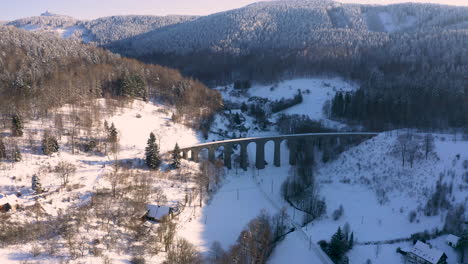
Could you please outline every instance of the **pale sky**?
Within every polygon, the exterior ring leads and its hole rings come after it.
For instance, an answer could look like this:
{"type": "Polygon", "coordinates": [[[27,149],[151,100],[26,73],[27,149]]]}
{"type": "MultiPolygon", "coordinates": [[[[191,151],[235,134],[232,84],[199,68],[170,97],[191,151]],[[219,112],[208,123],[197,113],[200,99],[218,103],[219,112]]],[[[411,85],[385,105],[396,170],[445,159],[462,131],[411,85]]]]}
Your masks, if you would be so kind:
{"type": "MultiPolygon", "coordinates": [[[[143,15],[166,15],[170,14],[193,15],[204,15],[232,9],[241,7],[259,0],[0,0],[0,20],[11,20],[31,16],[36,16],[47,10],[51,12],[67,15],[81,19],[93,19],[99,17],[115,15],[128,15],[132,14],[143,15]]],[[[401,2],[408,2],[409,0],[339,0],[340,2],[349,3],[353,2],[383,4],[401,2]]],[[[410,0],[416,2],[429,2],[456,5],[468,5],[468,0],[410,0]]]]}

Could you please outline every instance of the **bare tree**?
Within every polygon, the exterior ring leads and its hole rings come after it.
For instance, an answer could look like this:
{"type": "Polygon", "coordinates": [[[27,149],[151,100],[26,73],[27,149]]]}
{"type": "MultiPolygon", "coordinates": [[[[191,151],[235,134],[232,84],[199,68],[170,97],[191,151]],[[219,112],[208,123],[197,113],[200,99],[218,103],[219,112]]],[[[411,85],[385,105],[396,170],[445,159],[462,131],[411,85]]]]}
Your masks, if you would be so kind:
{"type": "Polygon", "coordinates": [[[170,249],[174,239],[176,228],[176,224],[168,219],[168,217],[164,217],[161,222],[156,231],[160,241],[163,243],[166,252],[168,252],[170,249]]]}
{"type": "Polygon", "coordinates": [[[71,125],[70,135],[71,147],[72,154],[75,154],[76,141],[76,137],[77,137],[79,133],[80,119],[78,115],[78,113],[74,107],[73,108],[69,117],[69,121],[71,125]]]}
{"type": "Polygon", "coordinates": [[[148,174],[144,173],[138,173],[133,177],[133,181],[135,182],[134,186],[133,193],[134,200],[138,203],[142,205],[146,205],[148,203],[151,192],[152,192],[151,187],[151,178],[148,174]]]}
{"type": "Polygon", "coordinates": [[[193,245],[183,238],[179,238],[170,248],[169,252],[168,252],[166,261],[163,263],[168,264],[184,264],[188,263],[193,264],[202,264],[202,259],[201,255],[196,249],[193,245]]]}
{"type": "Polygon", "coordinates": [[[56,114],[54,117],[54,125],[57,132],[56,134],[58,139],[61,139],[63,132],[64,129],[63,118],[62,114],[56,114]]]}
{"type": "Polygon", "coordinates": [[[56,167],[55,165],[54,172],[58,174],[58,175],[61,179],[63,187],[64,186],[66,186],[68,184],[69,180],[70,177],[75,173],[77,169],[75,165],[72,163],[65,161],[60,161],[56,167]]]}
{"type": "Polygon", "coordinates": [[[115,197],[117,193],[117,188],[119,184],[123,183],[123,175],[124,174],[119,172],[121,167],[120,164],[120,162],[117,153],[113,153],[113,159],[114,161],[112,166],[113,170],[109,175],[108,173],[108,180],[110,181],[111,185],[112,193],[113,197],[115,197]]]}
{"type": "Polygon", "coordinates": [[[408,162],[409,160],[410,166],[412,169],[415,160],[421,157],[422,153],[421,152],[421,146],[419,138],[415,136],[412,136],[409,140],[407,146],[408,162]]]}
{"type": "Polygon", "coordinates": [[[426,134],[424,138],[424,145],[425,159],[427,160],[429,154],[433,152],[435,148],[434,138],[432,134],[426,134]]]}
{"type": "Polygon", "coordinates": [[[163,191],[160,187],[156,187],[153,191],[154,201],[155,199],[156,204],[160,205],[162,204],[166,204],[167,202],[167,198],[163,191]]]}
{"type": "Polygon", "coordinates": [[[406,166],[405,165],[405,162],[407,158],[408,153],[408,146],[409,138],[410,138],[409,134],[402,134],[398,136],[396,143],[394,146],[394,151],[400,155],[402,162],[402,167],[406,166]]]}
{"type": "Polygon", "coordinates": [[[213,242],[210,248],[210,250],[208,254],[207,261],[208,263],[215,264],[221,263],[227,258],[227,254],[226,253],[222,247],[220,243],[221,242],[216,241],[214,242],[213,242]]]}

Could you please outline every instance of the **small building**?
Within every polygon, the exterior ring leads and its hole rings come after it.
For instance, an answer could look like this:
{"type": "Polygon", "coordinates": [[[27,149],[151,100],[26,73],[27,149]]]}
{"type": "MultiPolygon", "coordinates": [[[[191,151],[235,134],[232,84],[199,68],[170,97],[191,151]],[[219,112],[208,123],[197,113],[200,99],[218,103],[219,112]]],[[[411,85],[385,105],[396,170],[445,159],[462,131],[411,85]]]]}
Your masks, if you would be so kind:
{"type": "Polygon", "coordinates": [[[1,213],[5,213],[10,211],[16,209],[17,205],[17,199],[16,195],[8,195],[0,194],[0,211],[1,213]]]}
{"type": "Polygon", "coordinates": [[[162,221],[163,218],[167,216],[171,219],[173,217],[174,213],[174,208],[166,206],[152,205],[147,205],[146,207],[147,211],[144,217],[147,220],[158,222],[158,223],[162,221]]]}
{"type": "Polygon", "coordinates": [[[447,255],[442,251],[427,244],[420,241],[417,241],[413,247],[407,254],[406,259],[406,263],[411,264],[447,264],[447,255]]]}
{"type": "Polygon", "coordinates": [[[452,247],[455,248],[458,246],[458,241],[459,243],[460,238],[454,235],[450,234],[449,234],[446,239],[447,244],[452,247]]]}
{"type": "Polygon", "coordinates": [[[0,212],[4,213],[8,212],[14,208],[8,203],[5,204],[1,205],[0,206],[0,212]]]}

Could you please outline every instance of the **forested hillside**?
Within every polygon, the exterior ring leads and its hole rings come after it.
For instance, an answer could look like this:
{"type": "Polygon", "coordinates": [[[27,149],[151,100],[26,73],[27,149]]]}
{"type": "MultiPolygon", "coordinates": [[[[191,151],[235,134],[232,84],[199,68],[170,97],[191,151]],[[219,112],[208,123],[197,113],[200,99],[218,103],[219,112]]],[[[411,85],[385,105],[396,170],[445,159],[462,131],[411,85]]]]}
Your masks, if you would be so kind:
{"type": "MultiPolygon", "coordinates": [[[[468,70],[468,8],[429,4],[399,4],[382,6],[372,5],[343,4],[327,0],[294,0],[261,2],[238,9],[201,17],[183,17],[172,16],[162,17],[140,16],[112,17],[75,23],[63,36],[74,36],[88,42],[94,42],[114,52],[149,63],[154,63],[180,69],[183,73],[201,80],[211,86],[231,83],[237,80],[246,80],[269,83],[290,78],[319,75],[337,75],[356,81],[362,85],[358,93],[347,95],[347,103],[341,103],[339,98],[334,102],[342,105],[334,108],[331,118],[353,120],[364,124],[371,129],[389,129],[402,127],[446,128],[467,126],[468,92],[466,74],[468,70]],[[346,107],[355,109],[347,112],[346,107]]],[[[56,22],[47,22],[51,17],[40,18],[42,26],[50,24],[59,28],[64,19],[59,16],[56,22]]],[[[30,22],[12,22],[9,24],[25,28],[35,25],[36,18],[32,18],[30,22]]]]}
{"type": "Polygon", "coordinates": [[[91,36],[91,41],[101,44],[106,44],[115,41],[128,38],[167,26],[181,23],[195,19],[197,17],[189,16],[167,16],[163,17],[155,16],[113,16],[111,17],[100,18],[95,20],[82,22],[81,23],[91,36]]]}
{"type": "Polygon", "coordinates": [[[356,109],[354,113],[345,110],[332,114],[334,118],[356,120],[371,129],[383,129],[412,126],[430,128],[462,127],[467,125],[468,94],[465,74],[468,70],[468,36],[465,29],[468,24],[468,8],[425,4],[401,4],[385,6],[349,5],[326,1],[276,1],[254,4],[240,9],[199,18],[193,21],[162,30],[157,30],[125,40],[114,42],[106,47],[112,50],[148,62],[157,62],[181,69],[184,73],[195,76],[211,84],[221,84],[238,80],[251,80],[269,83],[286,78],[319,74],[336,74],[360,82],[362,88],[349,104],[356,109]]]}
{"type": "Polygon", "coordinates": [[[130,98],[140,98],[145,100],[154,99],[164,103],[176,106],[180,115],[190,113],[191,120],[198,126],[209,116],[221,106],[221,99],[217,92],[209,89],[199,82],[191,79],[184,78],[178,71],[155,65],[146,65],[133,59],[126,59],[97,47],[83,44],[76,40],[65,40],[54,37],[29,32],[11,27],[0,27],[0,71],[1,115],[8,119],[14,114],[30,114],[34,116],[45,115],[49,109],[68,103],[79,103],[90,99],[104,96],[130,98]]]}
{"type": "Polygon", "coordinates": [[[170,25],[182,23],[197,18],[193,16],[140,16],[134,15],[105,17],[92,20],[80,20],[67,16],[50,14],[46,16],[44,15],[15,20],[7,23],[7,25],[13,26],[31,31],[50,33],[53,35],[58,35],[64,38],[71,38],[78,39],[84,42],[95,43],[101,45],[107,44],[119,40],[125,39],[154,30],[162,28],[170,25]]]}

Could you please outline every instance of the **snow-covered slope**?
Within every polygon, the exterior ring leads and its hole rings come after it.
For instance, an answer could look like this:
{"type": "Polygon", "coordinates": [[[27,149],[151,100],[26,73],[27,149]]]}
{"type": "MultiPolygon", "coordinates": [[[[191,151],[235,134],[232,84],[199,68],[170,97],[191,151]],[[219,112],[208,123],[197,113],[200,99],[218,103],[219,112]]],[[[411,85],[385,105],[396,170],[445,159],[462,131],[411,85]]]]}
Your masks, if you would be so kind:
{"type": "MultiPolygon", "coordinates": [[[[278,245],[268,263],[321,263],[316,254],[318,240],[330,238],[337,228],[348,223],[356,238],[358,243],[348,255],[351,263],[361,264],[370,259],[372,263],[391,264],[401,263],[401,256],[395,252],[397,247],[406,248],[411,246],[410,241],[387,244],[386,240],[407,238],[414,233],[443,227],[446,211],[431,217],[425,216],[421,211],[442,174],[443,183],[454,185],[449,201],[454,204],[466,204],[467,200],[465,174],[467,170],[464,160],[468,160],[468,142],[461,140],[459,136],[435,134],[435,149],[428,159],[421,158],[415,162],[413,167],[401,167],[400,157],[391,151],[396,143],[398,135],[406,131],[386,132],[349,150],[330,163],[318,163],[315,174],[320,185],[320,195],[324,197],[327,205],[327,212],[325,216],[300,229],[302,213],[289,206],[281,196],[281,184],[293,173],[288,163],[289,154],[285,141],[282,147],[282,165],[279,169],[272,165],[274,144],[270,142],[265,145],[267,168],[259,171],[252,167],[245,172],[239,168],[230,170],[225,169],[221,184],[208,202],[201,207],[196,203],[186,206],[177,219],[177,235],[188,239],[206,256],[209,252],[211,244],[217,240],[226,251],[233,244],[244,227],[263,210],[272,215],[277,213],[284,208],[288,216],[288,225],[296,227],[296,231],[290,234],[278,245]],[[343,216],[335,222],[331,213],[341,205],[345,208],[343,216]],[[408,217],[411,211],[416,211],[415,221],[410,222],[408,217]],[[366,245],[365,242],[382,243],[379,245],[366,245]]],[[[78,169],[71,179],[69,189],[60,188],[60,179],[52,173],[41,176],[43,187],[49,190],[46,197],[40,199],[46,213],[55,216],[62,210],[87,203],[93,191],[109,187],[110,183],[105,175],[112,171],[112,157],[80,153],[72,155],[64,137],[60,142],[62,147],[59,153],[49,157],[30,153],[27,139],[32,137],[39,141],[43,130],[51,126],[50,121],[30,121],[26,122],[25,137],[16,142],[24,149],[23,161],[19,163],[2,163],[0,190],[6,197],[25,208],[34,205],[37,198],[30,189],[31,176],[44,166],[54,167],[61,159],[74,163],[78,169]],[[22,192],[20,198],[13,195],[18,191],[22,192]]],[[[113,108],[100,101],[102,119],[115,124],[118,130],[120,139],[119,159],[137,164],[143,155],[149,133],[154,132],[160,141],[161,151],[165,152],[172,149],[176,142],[183,146],[195,145],[203,141],[197,132],[171,121],[173,109],[154,104],[137,101],[133,104],[117,106],[115,113],[107,113],[106,109],[113,108]]],[[[270,86],[254,85],[246,95],[235,96],[232,87],[218,88],[226,98],[233,102],[242,102],[246,97],[253,96],[275,99],[292,96],[298,89],[311,91],[304,94],[304,102],[282,112],[309,115],[312,119],[321,120],[326,119],[319,110],[336,91],[347,91],[355,89],[355,85],[337,78],[310,78],[280,82],[272,90],[270,86]]],[[[194,187],[190,181],[177,181],[172,171],[154,181],[153,186],[163,188],[170,204],[183,201],[187,191],[194,187]]],[[[35,257],[31,255],[33,251],[32,244],[0,249],[0,263],[11,263],[23,259],[59,262],[58,258],[49,256],[45,253],[35,257]]],[[[449,264],[454,264],[456,253],[444,244],[444,235],[429,242],[445,251],[449,258],[449,264]]],[[[127,253],[105,252],[109,257],[118,263],[128,261],[130,257],[127,253]]],[[[28,218],[28,210],[18,210],[11,215],[18,221],[28,218]]],[[[278,133],[274,130],[260,131],[253,129],[248,136],[272,135],[278,133]]],[[[226,129],[223,117],[217,116],[213,130],[226,129]]],[[[194,162],[183,161],[184,170],[198,171],[198,166],[194,162]]],[[[148,258],[148,263],[163,263],[164,253],[148,258]]],[[[252,143],[248,149],[250,164],[254,164],[255,147],[252,143]]],[[[92,263],[98,258],[88,255],[80,260],[92,263]]],[[[221,138],[216,134],[210,134],[208,141],[221,138]]],[[[65,114],[71,111],[65,107],[60,111],[65,114]]],[[[88,232],[90,238],[96,236],[95,232],[88,232]]]]}
{"type": "MultiPolygon", "coordinates": [[[[328,208],[333,210],[342,205],[344,209],[344,217],[337,222],[327,218],[311,225],[310,232],[317,239],[329,237],[340,226],[349,223],[359,242],[372,241],[381,241],[408,237],[414,233],[443,228],[446,211],[437,216],[427,217],[421,211],[435,190],[436,183],[442,176],[442,182],[453,186],[453,191],[449,198],[453,205],[468,205],[467,183],[464,175],[468,169],[462,164],[468,157],[468,141],[460,141],[460,137],[455,139],[453,135],[436,135],[435,144],[435,154],[426,160],[424,158],[416,162],[412,169],[407,165],[403,169],[400,158],[389,152],[397,142],[397,132],[382,134],[344,153],[336,160],[319,168],[317,174],[323,185],[322,192],[325,196],[328,208]],[[415,222],[410,223],[408,215],[412,211],[418,212],[415,222]]],[[[400,243],[396,245],[381,245],[381,253],[373,246],[360,246],[354,249],[350,254],[353,263],[363,263],[368,257],[374,263],[393,263],[400,258],[395,252],[396,247],[409,247],[410,243],[400,243]]],[[[451,257],[448,263],[456,263],[454,250],[443,245],[443,237],[433,243],[446,251],[451,257]]]]}
{"type": "MultiPolygon", "coordinates": [[[[408,164],[402,168],[400,157],[394,151],[398,136],[407,131],[396,131],[384,133],[345,152],[336,160],[329,163],[317,164],[317,180],[321,183],[320,192],[326,200],[327,208],[327,215],[288,236],[275,250],[269,263],[283,263],[293,257],[295,263],[309,263],[312,256],[309,243],[314,244],[323,239],[328,240],[337,228],[349,224],[359,244],[348,254],[351,263],[363,263],[369,259],[374,263],[389,264],[402,263],[402,256],[396,252],[397,247],[406,248],[412,247],[410,241],[389,244],[385,241],[397,239],[408,239],[413,233],[428,231],[441,230],[444,226],[446,210],[435,216],[425,216],[422,210],[435,190],[436,183],[442,175],[444,183],[453,186],[453,192],[449,198],[453,205],[467,205],[466,183],[465,174],[467,169],[463,162],[468,159],[468,142],[461,140],[460,135],[435,134],[435,150],[426,160],[423,156],[415,162],[411,169],[408,164]],[[344,208],[344,215],[337,221],[332,220],[332,213],[341,206],[344,208]],[[415,219],[410,223],[409,216],[412,212],[416,213],[415,219]],[[366,242],[381,243],[380,245],[362,245],[366,242]]],[[[270,142],[265,147],[267,169],[259,171],[251,167],[246,173],[239,169],[227,170],[223,185],[204,209],[194,213],[186,227],[181,230],[181,235],[185,236],[207,254],[211,244],[217,240],[226,249],[236,241],[238,233],[262,210],[275,215],[283,206],[293,221],[301,222],[302,214],[289,206],[281,197],[280,188],[282,183],[291,173],[287,160],[289,155],[286,145],[282,146],[282,168],[276,168],[272,165],[274,145],[270,142]]],[[[279,84],[266,86],[255,85],[244,95],[233,90],[231,86],[218,88],[226,100],[239,104],[252,96],[256,96],[272,100],[291,97],[299,88],[303,91],[309,89],[311,94],[304,94],[304,103],[292,107],[282,112],[305,114],[316,120],[326,119],[320,110],[328,97],[338,91],[351,91],[355,86],[340,79],[314,78],[280,82],[279,84]]],[[[429,241],[435,246],[445,251],[449,258],[449,264],[456,264],[456,251],[444,244],[444,236],[429,241]]],[[[251,130],[247,136],[275,135],[275,131],[261,131],[251,130]]],[[[213,129],[225,129],[226,125],[221,117],[217,117],[213,129]]],[[[255,146],[249,146],[250,164],[254,164],[255,146]]],[[[213,135],[209,138],[220,139],[219,135],[213,135]]],[[[250,124],[251,120],[247,118],[246,122],[250,124]]]]}
{"type": "Polygon", "coordinates": [[[100,18],[93,20],[80,23],[89,33],[92,38],[92,41],[101,45],[110,43],[114,41],[130,38],[142,34],[155,30],[162,29],[168,26],[179,24],[196,19],[198,17],[192,16],[178,16],[174,15],[168,16],[138,16],[133,15],[129,16],[115,16],[100,18]]]}
{"type": "MultiPolygon", "coordinates": [[[[242,103],[249,103],[249,99],[256,98],[266,99],[270,101],[293,98],[300,90],[303,98],[303,102],[276,113],[271,113],[269,120],[275,124],[277,116],[282,114],[295,115],[303,115],[307,116],[311,119],[320,122],[324,126],[337,129],[341,129],[345,127],[343,124],[329,119],[324,113],[323,109],[326,102],[332,99],[337,92],[348,92],[356,90],[358,86],[357,84],[338,77],[331,78],[327,77],[317,77],[313,78],[309,78],[286,80],[270,85],[255,84],[244,93],[241,91],[234,89],[233,84],[214,88],[221,93],[227,105],[233,104],[240,108],[242,103]]],[[[274,127],[267,128],[267,131],[259,131],[254,123],[252,117],[242,113],[240,109],[232,109],[231,112],[242,114],[247,120],[241,124],[250,129],[247,133],[229,130],[229,120],[223,115],[216,115],[215,122],[212,131],[225,133],[230,135],[234,132],[248,137],[252,136],[273,135],[278,133],[274,127]]],[[[220,139],[216,135],[212,135],[211,139],[220,139]]],[[[272,111],[267,109],[265,111],[272,111]]]]}
{"type": "MultiPolygon", "coordinates": [[[[114,124],[118,131],[120,146],[118,154],[105,155],[78,151],[72,155],[69,143],[70,138],[65,135],[59,141],[60,149],[59,153],[48,156],[38,153],[36,143],[41,141],[44,130],[54,128],[53,120],[28,120],[25,124],[24,134],[22,138],[13,139],[9,137],[4,138],[4,142],[14,141],[22,150],[22,161],[17,163],[0,162],[0,206],[9,201],[17,209],[7,214],[0,212],[1,217],[7,217],[17,223],[30,222],[32,214],[37,215],[31,208],[39,201],[43,215],[53,218],[76,207],[89,204],[92,196],[99,190],[104,191],[109,189],[111,185],[108,174],[115,170],[113,166],[116,158],[123,164],[130,163],[138,167],[140,163],[140,159],[144,158],[144,151],[150,132],[154,132],[158,137],[162,154],[173,148],[176,143],[187,145],[197,144],[200,140],[197,132],[183,125],[172,122],[170,117],[175,110],[161,105],[136,101],[131,104],[115,108],[115,112],[108,111],[110,105],[106,104],[104,100],[99,100],[99,114],[102,119],[114,124]],[[62,187],[60,176],[50,170],[63,160],[75,165],[77,169],[75,173],[71,175],[66,188],[62,187]],[[37,196],[31,189],[31,179],[32,175],[38,175],[46,192],[37,196]],[[30,148],[31,143],[36,150],[30,148]]],[[[32,242],[28,241],[20,245],[5,247],[0,249],[0,263],[5,264],[28,260],[37,261],[44,261],[48,263],[58,263],[65,258],[75,263],[98,263],[102,261],[100,256],[86,253],[80,260],[70,260],[62,238],[58,237],[54,255],[48,251],[46,244],[51,242],[32,242]],[[40,253],[36,256],[32,255],[34,247],[38,247],[40,253]]],[[[152,181],[152,188],[161,188],[168,199],[168,203],[172,206],[183,200],[186,189],[190,187],[190,183],[186,181],[184,185],[174,185],[170,171],[167,177],[152,181]]],[[[117,252],[110,250],[105,250],[105,255],[114,263],[128,263],[131,257],[128,252],[117,252]]],[[[89,241],[103,236],[99,228],[94,229],[81,232],[81,239],[89,241]]],[[[67,122],[71,109],[66,106],[53,112],[63,114],[64,127],[67,131],[71,131],[71,125],[67,122]]],[[[197,164],[183,161],[184,170],[197,171],[197,164]]],[[[148,257],[149,263],[162,263],[164,255],[148,257]]],[[[8,135],[7,130],[1,129],[1,135],[8,135]]],[[[95,130],[93,136],[98,137],[101,132],[95,130]]],[[[153,196],[149,202],[155,202],[153,196]]],[[[81,111],[75,107],[73,111],[81,111]]],[[[138,173],[148,173],[143,170],[138,173]]],[[[97,125],[102,128],[102,123],[97,125]]],[[[168,167],[163,163],[163,168],[168,167]]]]}
{"type": "Polygon", "coordinates": [[[394,17],[388,12],[370,12],[366,14],[366,18],[369,29],[373,31],[382,32],[386,32],[390,33],[402,31],[409,29],[415,26],[417,18],[414,16],[408,16],[404,18],[404,21],[396,22],[394,17]]]}
{"type": "MultiPolygon", "coordinates": [[[[427,161],[423,159],[416,162],[413,168],[401,168],[399,159],[389,152],[397,138],[397,132],[383,134],[345,152],[335,161],[317,166],[317,177],[321,184],[320,191],[327,203],[327,215],[322,218],[291,234],[278,246],[269,263],[283,263],[294,258],[294,263],[310,263],[312,255],[308,239],[303,239],[303,231],[313,244],[323,239],[328,240],[337,228],[349,224],[358,242],[357,246],[349,253],[350,263],[363,263],[369,258],[373,263],[386,264],[403,263],[401,255],[396,252],[396,247],[407,248],[411,247],[411,241],[386,244],[387,240],[408,238],[414,233],[443,228],[446,211],[436,216],[427,217],[418,209],[424,206],[440,175],[452,170],[455,176],[446,176],[445,181],[454,183],[453,193],[450,198],[453,204],[467,204],[468,197],[463,176],[466,170],[463,166],[463,161],[468,159],[468,141],[452,141],[449,135],[437,134],[435,142],[435,154],[427,161]],[[332,212],[341,205],[344,209],[344,215],[337,221],[332,220],[332,212]],[[417,220],[411,223],[408,216],[414,209],[417,213],[417,220]],[[380,242],[379,246],[359,244],[366,242],[380,242]],[[385,190],[387,197],[383,202],[381,190],[385,190]]],[[[282,168],[275,168],[272,164],[273,144],[267,144],[266,149],[268,166],[264,171],[251,168],[246,172],[235,170],[227,171],[223,185],[204,209],[195,212],[180,233],[207,253],[211,244],[218,240],[226,250],[236,241],[237,235],[251,219],[255,218],[262,209],[273,215],[284,207],[293,221],[299,222],[302,217],[301,213],[289,207],[280,194],[281,183],[290,175],[290,168],[287,163],[288,153],[286,145],[282,149],[282,168]]],[[[445,251],[449,257],[448,264],[456,264],[456,252],[444,243],[445,235],[429,241],[435,246],[445,251]]],[[[249,146],[250,163],[254,165],[255,147],[249,146]]]]}
{"type": "Polygon", "coordinates": [[[15,20],[5,24],[7,25],[14,26],[25,30],[55,35],[66,39],[71,38],[79,39],[86,43],[107,44],[114,41],[128,38],[154,30],[195,19],[197,17],[191,16],[117,16],[99,18],[91,21],[74,19],[72,17],[48,13],[37,17],[32,17],[15,20]]]}
{"type": "Polygon", "coordinates": [[[59,15],[49,13],[45,13],[40,16],[20,19],[9,22],[5,25],[13,26],[29,31],[44,33],[58,36],[66,39],[74,37],[79,38],[86,40],[87,38],[86,32],[84,27],[79,25],[80,21],[71,17],[67,16],[59,15]]]}
{"type": "Polygon", "coordinates": [[[465,29],[468,18],[468,8],[429,4],[418,4],[410,3],[379,6],[375,5],[344,4],[327,0],[296,0],[292,1],[269,1],[256,3],[237,9],[201,17],[187,16],[112,16],[89,21],[80,21],[66,16],[51,14],[45,16],[26,18],[7,23],[16,27],[43,32],[58,32],[63,37],[68,37],[72,34],[61,34],[60,31],[69,31],[77,27],[76,37],[88,42],[95,42],[127,55],[139,56],[147,54],[175,52],[181,54],[203,51],[210,51],[237,54],[241,54],[260,49],[282,48],[293,49],[303,49],[305,45],[311,45],[318,42],[322,43],[327,39],[350,38],[356,41],[366,37],[381,38],[379,34],[371,34],[375,32],[391,33],[404,31],[411,32],[428,30],[455,29],[465,29]],[[347,36],[343,36],[345,31],[347,36]]]}
{"type": "Polygon", "coordinates": [[[294,1],[274,1],[257,3],[238,9],[206,16],[189,22],[161,30],[155,30],[129,39],[114,43],[108,48],[128,55],[137,56],[155,53],[169,53],[188,54],[201,51],[206,51],[236,54],[247,54],[251,51],[271,49],[301,49],[307,46],[325,42],[328,38],[341,42],[362,40],[362,38],[386,38],[371,32],[381,32],[390,33],[407,31],[412,32],[447,28],[468,21],[468,8],[428,4],[399,4],[382,6],[372,5],[344,4],[331,1],[314,1],[296,0],[294,1]],[[345,37],[343,31],[349,34],[345,37]]]}
{"type": "MultiPolygon", "coordinates": [[[[454,184],[453,193],[450,199],[454,205],[467,203],[466,183],[463,178],[466,169],[462,165],[464,160],[468,160],[468,141],[450,141],[450,135],[437,135],[435,152],[438,158],[434,156],[427,161],[423,160],[417,161],[413,168],[401,168],[399,159],[387,151],[397,140],[396,133],[385,133],[345,152],[336,160],[330,163],[319,165],[317,173],[321,186],[321,192],[327,203],[327,216],[290,235],[276,249],[269,263],[283,263],[293,255],[295,263],[310,263],[311,253],[308,242],[297,232],[305,232],[314,244],[323,239],[328,240],[338,227],[342,227],[348,223],[359,243],[370,242],[382,242],[379,246],[358,244],[349,254],[351,263],[363,263],[369,258],[373,263],[390,264],[400,263],[402,258],[396,251],[397,247],[406,248],[411,247],[411,241],[386,244],[387,240],[409,238],[411,234],[427,230],[442,229],[444,224],[445,212],[440,215],[428,217],[417,209],[424,206],[441,173],[453,170],[455,175],[453,179],[448,176],[445,180],[454,184]],[[330,214],[341,205],[344,209],[344,216],[335,222],[330,214]],[[417,212],[417,220],[411,224],[408,215],[413,210],[417,212]],[[387,198],[382,202],[382,190],[386,191],[387,198]]],[[[247,172],[232,170],[227,172],[223,187],[215,194],[211,202],[200,212],[195,213],[193,218],[181,232],[206,252],[213,241],[218,241],[226,249],[235,242],[237,235],[251,219],[257,216],[260,210],[265,210],[271,214],[277,213],[280,208],[285,207],[290,217],[300,222],[301,214],[289,207],[280,194],[280,185],[290,173],[287,162],[283,162],[281,168],[275,168],[272,164],[273,156],[267,155],[268,167],[264,170],[258,171],[252,168],[247,172]]],[[[456,251],[444,245],[444,236],[429,241],[435,246],[445,251],[449,258],[449,264],[456,264],[456,251]]],[[[288,153],[285,145],[281,156],[287,161],[288,153]]],[[[266,153],[273,153],[273,144],[267,144],[266,153]]],[[[254,157],[254,147],[249,149],[250,157],[254,157]]]]}

